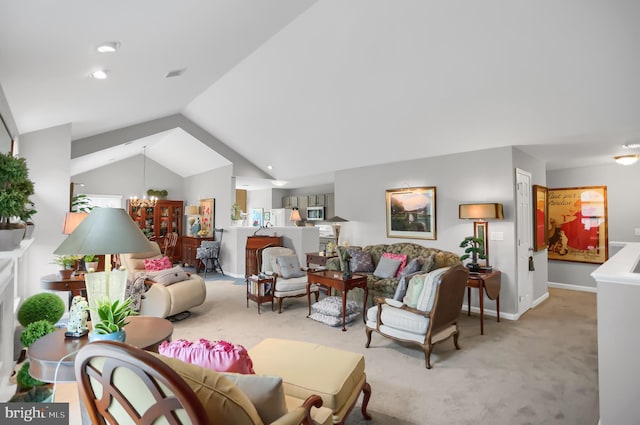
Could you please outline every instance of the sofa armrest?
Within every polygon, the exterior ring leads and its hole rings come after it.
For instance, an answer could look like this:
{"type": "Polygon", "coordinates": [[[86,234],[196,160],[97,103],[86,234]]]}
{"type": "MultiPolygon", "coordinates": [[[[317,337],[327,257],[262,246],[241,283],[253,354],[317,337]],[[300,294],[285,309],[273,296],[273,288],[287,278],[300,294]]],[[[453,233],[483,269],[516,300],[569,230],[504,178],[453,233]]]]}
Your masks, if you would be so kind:
{"type": "Polygon", "coordinates": [[[300,424],[305,425],[317,425],[318,423],[312,419],[311,411],[312,407],[318,408],[322,406],[322,399],[317,395],[312,395],[307,398],[302,405],[297,407],[270,424],[273,425],[296,425],[300,424]]]}

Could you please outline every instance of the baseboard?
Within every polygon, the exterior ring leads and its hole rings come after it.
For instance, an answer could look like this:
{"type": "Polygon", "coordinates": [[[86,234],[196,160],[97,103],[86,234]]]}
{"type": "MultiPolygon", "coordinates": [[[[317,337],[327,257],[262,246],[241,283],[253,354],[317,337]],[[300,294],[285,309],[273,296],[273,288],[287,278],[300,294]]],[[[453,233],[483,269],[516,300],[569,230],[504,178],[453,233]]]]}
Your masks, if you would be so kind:
{"type": "Polygon", "coordinates": [[[569,284],[553,282],[548,282],[548,287],[562,289],[577,291],[584,292],[597,293],[597,287],[590,287],[586,286],[569,284]]]}
{"type": "Polygon", "coordinates": [[[549,298],[549,294],[550,293],[546,292],[544,294],[535,300],[534,300],[532,304],[532,308],[535,308],[547,299],[549,298]]]}
{"type": "MultiPolygon", "coordinates": [[[[501,311],[500,315],[500,319],[512,320],[516,320],[520,317],[518,315],[507,313],[501,311]]],[[[484,313],[485,317],[489,316],[492,317],[497,318],[497,313],[495,310],[491,310],[484,307],[484,313]]],[[[481,313],[479,307],[471,306],[471,312],[472,312],[478,315],[481,313]]],[[[461,310],[463,312],[467,314],[468,310],[466,303],[461,310]]]]}

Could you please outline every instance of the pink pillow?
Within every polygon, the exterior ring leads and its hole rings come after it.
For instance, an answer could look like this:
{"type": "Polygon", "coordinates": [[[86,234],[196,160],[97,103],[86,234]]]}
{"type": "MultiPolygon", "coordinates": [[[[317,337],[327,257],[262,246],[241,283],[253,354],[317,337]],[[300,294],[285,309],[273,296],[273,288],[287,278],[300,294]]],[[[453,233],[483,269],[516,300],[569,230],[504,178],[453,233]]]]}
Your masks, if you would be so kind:
{"type": "Polygon", "coordinates": [[[144,263],[145,271],[159,271],[169,269],[173,267],[171,260],[165,256],[158,258],[144,259],[144,263]]]}
{"type": "Polygon", "coordinates": [[[220,340],[214,342],[204,339],[200,339],[194,342],[188,341],[183,339],[179,339],[171,342],[163,341],[159,347],[158,352],[162,355],[176,359],[205,368],[214,370],[220,372],[231,372],[243,374],[255,374],[252,362],[245,347],[220,340]]]}
{"type": "Polygon", "coordinates": [[[406,264],[407,259],[407,255],[403,254],[383,253],[382,255],[383,257],[387,257],[391,259],[401,260],[401,262],[396,274],[396,277],[400,277],[401,273],[404,268],[406,264]]]}

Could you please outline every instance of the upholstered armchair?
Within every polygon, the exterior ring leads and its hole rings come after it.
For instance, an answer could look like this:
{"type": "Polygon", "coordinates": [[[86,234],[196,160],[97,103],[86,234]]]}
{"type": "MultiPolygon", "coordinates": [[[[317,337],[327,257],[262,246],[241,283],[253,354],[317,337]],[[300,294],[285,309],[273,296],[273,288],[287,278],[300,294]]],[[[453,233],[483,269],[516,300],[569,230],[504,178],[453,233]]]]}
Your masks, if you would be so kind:
{"type": "MultiPolygon", "coordinates": [[[[306,296],[307,276],[306,270],[300,267],[298,258],[292,249],[284,247],[272,247],[270,246],[257,250],[258,266],[258,270],[267,275],[273,276],[275,285],[274,296],[278,303],[278,312],[282,313],[282,302],[284,298],[306,296]]],[[[310,291],[314,293],[317,301],[319,297],[319,286],[315,284],[311,286],[310,291]]]]}
{"type": "Polygon", "coordinates": [[[245,375],[220,373],[174,359],[151,353],[126,344],[112,341],[99,341],[84,346],[77,354],[74,367],[80,394],[91,423],[99,425],[125,423],[143,424],[160,423],[183,424],[219,424],[252,425],[274,424],[283,425],[328,425],[332,423],[331,410],[322,406],[322,399],[315,394],[304,400],[285,396],[282,384],[282,378],[263,375],[245,375]]]}
{"type": "Polygon", "coordinates": [[[380,297],[375,298],[376,305],[367,310],[366,331],[367,339],[366,348],[370,346],[372,333],[376,332],[383,336],[394,340],[416,344],[423,349],[425,356],[426,368],[431,369],[430,356],[433,345],[452,337],[456,349],[460,349],[458,342],[459,333],[458,320],[462,307],[468,274],[468,269],[459,264],[454,266],[437,269],[428,273],[414,276],[410,281],[407,292],[402,301],[380,297]]]}
{"type": "Polygon", "coordinates": [[[139,307],[139,314],[165,318],[187,311],[191,308],[201,305],[206,300],[206,286],[203,278],[196,274],[183,273],[185,279],[175,282],[158,282],[145,277],[146,270],[144,264],[144,259],[157,259],[162,257],[159,245],[155,242],[150,242],[154,249],[148,252],[138,253],[120,254],[121,262],[128,272],[128,286],[133,285],[138,278],[143,279],[144,285],[139,307]]]}

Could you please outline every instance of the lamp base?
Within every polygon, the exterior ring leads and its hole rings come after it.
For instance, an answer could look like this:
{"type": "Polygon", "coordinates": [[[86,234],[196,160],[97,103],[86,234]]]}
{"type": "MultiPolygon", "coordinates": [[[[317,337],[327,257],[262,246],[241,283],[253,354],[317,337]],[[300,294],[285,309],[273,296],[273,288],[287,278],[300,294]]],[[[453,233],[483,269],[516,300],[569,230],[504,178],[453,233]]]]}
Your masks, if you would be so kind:
{"type": "Polygon", "coordinates": [[[65,337],[68,338],[80,338],[89,333],[89,331],[88,330],[84,330],[82,331],[72,332],[66,331],[65,333],[65,337]]]}

